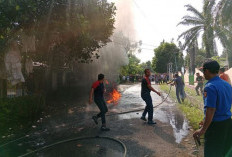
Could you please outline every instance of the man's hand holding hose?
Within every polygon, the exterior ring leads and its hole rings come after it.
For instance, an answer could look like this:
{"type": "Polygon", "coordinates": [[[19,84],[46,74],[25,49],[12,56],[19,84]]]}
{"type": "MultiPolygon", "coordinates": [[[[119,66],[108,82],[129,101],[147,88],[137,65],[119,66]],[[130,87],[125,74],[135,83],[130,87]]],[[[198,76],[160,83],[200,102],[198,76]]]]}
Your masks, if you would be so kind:
{"type": "Polygon", "coordinates": [[[152,91],[156,93],[157,95],[161,96],[161,93],[155,90],[152,86],[148,84],[148,88],[152,91]]]}

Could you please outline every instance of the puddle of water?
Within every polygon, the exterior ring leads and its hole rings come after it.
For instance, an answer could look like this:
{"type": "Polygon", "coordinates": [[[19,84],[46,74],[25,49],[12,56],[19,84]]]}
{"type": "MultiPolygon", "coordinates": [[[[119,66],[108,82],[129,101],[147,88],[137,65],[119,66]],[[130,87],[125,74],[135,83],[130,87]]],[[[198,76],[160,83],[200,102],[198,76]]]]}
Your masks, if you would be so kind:
{"type": "MultiPolygon", "coordinates": [[[[165,103],[163,104],[164,106],[161,105],[159,109],[154,109],[154,119],[161,121],[162,123],[166,123],[170,124],[173,129],[173,134],[176,140],[175,141],[176,143],[180,143],[184,137],[188,135],[188,128],[189,128],[187,120],[179,110],[177,110],[174,104],[170,102],[167,103],[169,104],[165,103]]],[[[127,89],[123,92],[122,97],[117,107],[116,108],[120,113],[120,110],[131,110],[145,107],[145,103],[144,102],[140,97],[140,92],[141,88],[139,83],[127,89]],[[119,109],[122,107],[123,105],[123,109],[119,109]]],[[[141,114],[141,112],[140,111],[138,115],[135,111],[135,113],[124,114],[118,116],[120,120],[138,118],[140,118],[141,114]]],[[[158,103],[162,101],[161,98],[156,95],[152,93],[151,94],[151,95],[153,99],[153,104],[154,106],[158,104],[158,103]]],[[[163,96],[166,97],[166,95],[163,96]]]]}
{"type": "Polygon", "coordinates": [[[189,127],[188,122],[181,112],[173,107],[174,106],[168,106],[161,108],[157,110],[156,109],[155,115],[155,119],[156,119],[164,123],[168,123],[172,126],[173,130],[173,133],[176,140],[174,141],[179,144],[185,136],[187,136],[189,131],[188,130],[189,127]]]}
{"type": "Polygon", "coordinates": [[[138,120],[141,116],[141,113],[134,112],[134,113],[123,114],[118,116],[119,121],[120,120],[124,120],[138,118],[138,120]]]}
{"type": "Polygon", "coordinates": [[[188,124],[187,120],[184,119],[184,121],[181,129],[178,129],[175,124],[174,124],[170,122],[171,126],[172,125],[175,138],[176,138],[176,143],[178,143],[178,144],[182,141],[184,137],[188,135],[188,124]]]}

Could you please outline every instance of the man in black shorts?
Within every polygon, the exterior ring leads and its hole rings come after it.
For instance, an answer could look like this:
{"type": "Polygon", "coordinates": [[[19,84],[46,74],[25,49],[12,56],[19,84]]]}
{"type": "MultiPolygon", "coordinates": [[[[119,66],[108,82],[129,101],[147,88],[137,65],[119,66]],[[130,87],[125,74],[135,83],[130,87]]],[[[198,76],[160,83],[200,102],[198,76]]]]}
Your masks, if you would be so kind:
{"type": "Polygon", "coordinates": [[[141,95],[142,99],[146,102],[146,107],[142,115],[141,119],[145,121],[147,121],[145,117],[146,117],[147,112],[148,114],[148,124],[151,125],[155,124],[157,123],[153,121],[153,106],[152,99],[150,93],[152,91],[156,93],[160,96],[162,95],[151,86],[151,82],[149,78],[151,74],[150,70],[148,69],[146,69],[144,70],[145,76],[142,80],[141,89],[141,95]]]}
{"type": "Polygon", "coordinates": [[[103,82],[104,82],[104,76],[103,74],[99,74],[98,77],[98,81],[94,82],[91,89],[89,100],[89,104],[92,104],[92,98],[94,93],[94,101],[98,107],[100,111],[100,113],[95,116],[92,117],[92,118],[97,125],[98,123],[98,118],[101,118],[102,122],[102,125],[101,130],[104,131],[109,131],[110,129],[106,127],[106,123],[105,116],[106,112],[108,112],[108,109],[105,102],[104,98],[104,94],[105,90],[103,82]]]}

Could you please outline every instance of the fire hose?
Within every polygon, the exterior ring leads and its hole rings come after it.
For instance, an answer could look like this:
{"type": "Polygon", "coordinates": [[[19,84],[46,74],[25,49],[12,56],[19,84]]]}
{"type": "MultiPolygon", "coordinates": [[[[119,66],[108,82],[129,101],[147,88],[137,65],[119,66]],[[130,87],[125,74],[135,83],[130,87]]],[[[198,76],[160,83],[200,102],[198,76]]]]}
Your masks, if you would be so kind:
{"type": "MultiPolygon", "coordinates": [[[[105,115],[107,116],[112,116],[124,114],[135,112],[143,111],[145,109],[143,108],[139,109],[133,110],[122,112],[110,114],[105,115]]],[[[164,98],[163,101],[157,105],[152,108],[156,108],[163,104],[167,99],[169,96],[171,92],[172,87],[171,85],[168,93],[166,97],[165,96],[165,100],[164,98]]]]}
{"type": "Polygon", "coordinates": [[[44,150],[60,144],[64,144],[70,142],[84,140],[99,139],[105,139],[110,140],[116,142],[121,145],[124,150],[123,155],[121,156],[126,157],[127,153],[127,149],[125,144],[119,140],[115,139],[116,138],[106,137],[101,137],[97,136],[95,137],[82,137],[69,139],[60,141],[57,142],[43,147],[39,149],[29,152],[18,157],[24,157],[40,152],[44,150]]]}
{"type": "MultiPolygon", "coordinates": [[[[65,140],[57,142],[47,146],[45,146],[41,148],[36,150],[20,156],[21,157],[27,156],[34,153],[41,151],[47,148],[49,148],[56,145],[63,143],[65,143],[69,142],[83,139],[87,139],[96,138],[96,137],[84,137],[82,138],[77,138],[65,140]]],[[[107,114],[106,116],[112,116],[124,114],[136,112],[142,111],[145,109],[143,108],[139,109],[133,110],[123,112],[107,114]]],[[[127,149],[124,143],[116,139],[108,137],[99,137],[97,138],[101,138],[110,139],[119,143],[123,146],[124,150],[124,154],[123,157],[125,157],[127,153],[127,149]]],[[[163,100],[162,102],[152,108],[156,108],[163,104],[167,99],[169,96],[171,92],[172,87],[171,85],[169,91],[167,95],[163,100]]],[[[0,147],[3,147],[11,143],[15,142],[24,138],[28,137],[28,135],[27,135],[25,136],[24,136],[15,140],[9,142],[2,145],[0,145],[0,147]]]]}

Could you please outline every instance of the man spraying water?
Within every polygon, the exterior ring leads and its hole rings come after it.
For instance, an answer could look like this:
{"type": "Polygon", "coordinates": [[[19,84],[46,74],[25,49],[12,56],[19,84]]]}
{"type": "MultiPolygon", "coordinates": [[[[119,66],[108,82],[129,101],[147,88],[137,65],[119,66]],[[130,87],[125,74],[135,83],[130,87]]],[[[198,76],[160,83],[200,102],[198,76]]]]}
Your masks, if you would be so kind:
{"type": "Polygon", "coordinates": [[[150,93],[152,91],[159,95],[160,96],[162,95],[151,86],[151,82],[149,78],[151,74],[150,70],[148,69],[146,69],[144,70],[145,76],[142,80],[141,89],[141,95],[142,99],[146,102],[146,106],[141,118],[142,120],[147,121],[145,117],[146,117],[147,112],[148,114],[148,124],[151,125],[155,124],[157,123],[153,121],[153,106],[152,99],[150,93]]]}

